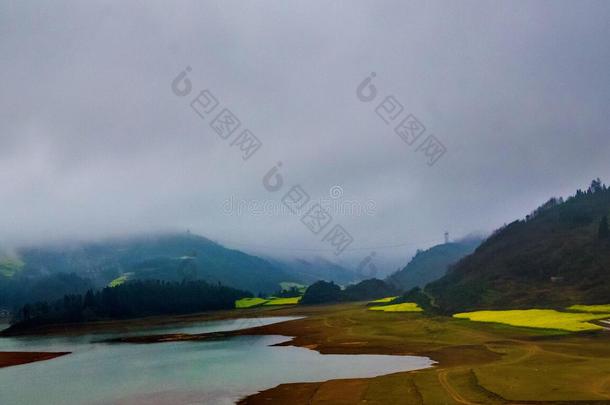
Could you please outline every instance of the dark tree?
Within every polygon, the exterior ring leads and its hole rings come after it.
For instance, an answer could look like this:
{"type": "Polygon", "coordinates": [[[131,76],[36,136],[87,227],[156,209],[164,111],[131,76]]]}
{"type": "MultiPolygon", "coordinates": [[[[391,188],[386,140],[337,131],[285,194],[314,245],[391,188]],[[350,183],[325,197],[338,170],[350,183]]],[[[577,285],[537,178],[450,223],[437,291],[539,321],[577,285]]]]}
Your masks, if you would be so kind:
{"type": "Polygon", "coordinates": [[[610,236],[610,232],[608,224],[608,220],[607,216],[603,216],[601,220],[599,225],[598,236],[600,240],[606,239],[610,236]]]}
{"type": "Polygon", "coordinates": [[[332,282],[318,281],[308,287],[303,297],[300,302],[303,304],[317,304],[333,302],[339,302],[342,298],[342,292],[340,287],[332,282]]]}
{"type": "Polygon", "coordinates": [[[288,289],[282,289],[273,294],[273,296],[280,298],[285,298],[298,297],[302,295],[299,289],[298,288],[293,286],[294,287],[292,287],[288,289]]]}
{"type": "Polygon", "coordinates": [[[598,178],[593,180],[589,188],[589,193],[595,193],[603,190],[605,186],[602,183],[600,179],[601,178],[598,178]]]}
{"type": "Polygon", "coordinates": [[[78,322],[117,318],[122,319],[143,316],[192,313],[210,310],[229,309],[233,308],[236,300],[246,297],[252,297],[251,293],[219,285],[210,284],[200,280],[195,281],[167,282],[156,280],[135,280],[116,287],[107,287],[99,291],[88,290],[84,295],[76,294],[66,295],[61,299],[51,303],[41,302],[24,305],[13,322],[16,328],[34,326],[44,324],[70,322],[78,322]]]}
{"type": "Polygon", "coordinates": [[[343,293],[345,300],[351,301],[368,300],[383,298],[385,297],[398,295],[400,292],[397,288],[379,279],[362,280],[360,283],[348,286],[343,293]]]}
{"type": "Polygon", "coordinates": [[[23,319],[25,320],[29,320],[31,317],[32,310],[30,305],[28,304],[27,304],[21,309],[23,319]]]}
{"type": "Polygon", "coordinates": [[[92,290],[88,290],[85,295],[84,301],[84,305],[83,303],[84,308],[93,308],[95,305],[95,300],[94,295],[92,290]]]}

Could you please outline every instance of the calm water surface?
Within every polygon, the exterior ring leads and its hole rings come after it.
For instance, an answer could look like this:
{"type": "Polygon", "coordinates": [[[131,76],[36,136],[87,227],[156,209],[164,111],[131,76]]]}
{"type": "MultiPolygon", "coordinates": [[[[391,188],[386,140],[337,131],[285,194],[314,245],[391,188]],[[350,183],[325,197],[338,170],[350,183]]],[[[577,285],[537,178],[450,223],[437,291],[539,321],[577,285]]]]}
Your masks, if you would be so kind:
{"type": "MultiPolygon", "coordinates": [[[[118,334],[89,334],[75,337],[0,338],[0,351],[72,351],[72,354],[51,360],[0,369],[0,404],[11,405],[55,404],[60,405],[82,404],[101,405],[109,404],[124,405],[159,405],[232,404],[241,397],[284,383],[321,381],[339,378],[371,377],[395,372],[425,368],[434,364],[429,358],[410,356],[363,355],[321,355],[316,351],[295,347],[270,347],[290,338],[279,336],[241,336],[212,341],[192,342],[174,342],[151,344],[118,344],[92,343],[118,334]]],[[[290,317],[263,318],[200,322],[186,326],[149,329],[145,331],[120,335],[167,333],[197,333],[234,330],[294,319],[290,317]]]]}

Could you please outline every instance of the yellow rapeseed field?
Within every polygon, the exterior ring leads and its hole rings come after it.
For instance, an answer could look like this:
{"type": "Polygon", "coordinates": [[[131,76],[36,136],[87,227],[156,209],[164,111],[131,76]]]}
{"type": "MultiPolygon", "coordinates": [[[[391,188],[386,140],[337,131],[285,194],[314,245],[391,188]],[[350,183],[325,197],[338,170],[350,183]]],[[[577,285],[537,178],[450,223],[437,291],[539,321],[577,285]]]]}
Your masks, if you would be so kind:
{"type": "Polygon", "coordinates": [[[387,303],[394,300],[395,299],[399,297],[395,296],[392,296],[394,297],[387,297],[379,299],[369,302],[369,304],[383,303],[387,303]]]}
{"type": "Polygon", "coordinates": [[[610,313],[600,314],[560,312],[555,310],[547,309],[530,309],[526,310],[510,310],[488,311],[479,311],[454,314],[453,317],[480,322],[490,322],[525,327],[562,330],[571,332],[599,330],[603,327],[587,322],[606,318],[610,318],[610,313]]]}
{"type": "Polygon", "coordinates": [[[381,306],[373,306],[368,309],[374,311],[393,312],[419,312],[424,311],[415,303],[400,303],[402,304],[397,304],[381,306]]]}
{"type": "Polygon", "coordinates": [[[267,306],[274,305],[295,305],[299,303],[301,299],[300,295],[299,297],[281,298],[273,298],[263,304],[263,305],[267,306]]]}
{"type": "Polygon", "coordinates": [[[573,305],[567,308],[567,309],[575,311],[593,313],[610,313],[610,304],[607,304],[603,305],[573,305]]]}
{"type": "Polygon", "coordinates": [[[247,308],[259,306],[267,302],[268,300],[262,298],[258,298],[254,297],[256,298],[243,298],[236,301],[235,302],[235,308],[247,308]]]}

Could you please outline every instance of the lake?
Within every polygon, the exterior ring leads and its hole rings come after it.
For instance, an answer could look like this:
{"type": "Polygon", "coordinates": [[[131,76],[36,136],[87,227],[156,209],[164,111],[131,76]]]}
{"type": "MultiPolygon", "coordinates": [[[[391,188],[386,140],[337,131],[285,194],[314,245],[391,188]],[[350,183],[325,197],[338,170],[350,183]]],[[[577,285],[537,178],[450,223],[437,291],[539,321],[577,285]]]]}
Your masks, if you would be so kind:
{"type": "Polygon", "coordinates": [[[271,346],[291,339],[283,336],[239,336],[210,341],[143,344],[122,344],[94,343],[100,340],[120,336],[165,333],[199,333],[234,330],[296,319],[292,317],[268,317],[260,318],[200,322],[183,326],[161,327],[133,333],[111,334],[93,334],[65,337],[34,337],[0,338],[0,351],[71,351],[71,354],[50,360],[0,369],[0,404],[14,405],[51,404],[63,405],[80,404],[103,405],[157,405],[233,404],[240,398],[283,383],[324,381],[330,379],[368,377],[429,367],[435,362],[425,357],[377,355],[322,355],[313,350],[289,346],[271,346]]]}

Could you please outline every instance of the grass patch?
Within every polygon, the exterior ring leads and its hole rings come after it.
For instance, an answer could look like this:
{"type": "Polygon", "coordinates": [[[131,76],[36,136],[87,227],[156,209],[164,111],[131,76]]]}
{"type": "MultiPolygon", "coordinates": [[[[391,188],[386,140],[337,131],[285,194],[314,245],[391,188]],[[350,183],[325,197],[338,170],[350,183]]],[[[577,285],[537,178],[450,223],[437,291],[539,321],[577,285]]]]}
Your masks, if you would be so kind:
{"type": "Polygon", "coordinates": [[[18,259],[5,258],[0,260],[0,275],[7,277],[13,277],[17,273],[24,267],[24,263],[18,259]]]}
{"type": "Polygon", "coordinates": [[[272,298],[267,301],[263,305],[267,306],[280,305],[295,305],[299,303],[301,299],[300,295],[299,297],[279,298],[272,298]]]}
{"type": "Polygon", "coordinates": [[[243,298],[239,300],[235,301],[235,307],[240,309],[245,308],[250,308],[262,306],[270,306],[293,305],[297,305],[302,297],[298,297],[282,298],[270,297],[266,299],[262,298],[243,298]]]}
{"type": "Polygon", "coordinates": [[[130,274],[128,274],[128,273],[116,278],[109,283],[108,286],[109,287],[113,288],[121,285],[125,283],[129,278],[130,274]]]}
{"type": "Polygon", "coordinates": [[[481,311],[454,314],[453,317],[461,319],[466,319],[477,322],[487,322],[504,324],[508,325],[535,328],[560,330],[572,332],[600,330],[604,328],[587,322],[606,318],[610,318],[610,313],[604,314],[573,313],[561,312],[549,309],[530,309],[528,310],[481,311]]]}
{"type": "Polygon", "coordinates": [[[243,298],[236,301],[235,302],[235,308],[241,309],[244,308],[250,308],[260,306],[268,302],[268,301],[269,300],[261,298],[256,297],[252,298],[243,298]]]}
{"type": "Polygon", "coordinates": [[[579,311],[577,312],[598,313],[610,313],[610,304],[606,304],[604,305],[573,305],[567,308],[568,310],[579,311]]]}
{"type": "Polygon", "coordinates": [[[391,297],[387,297],[371,301],[367,304],[379,304],[388,303],[398,298],[398,296],[395,296],[391,297]]]}
{"type": "Polygon", "coordinates": [[[373,306],[368,309],[374,311],[393,312],[421,312],[424,310],[415,303],[402,303],[398,304],[379,306],[373,306]]]}

